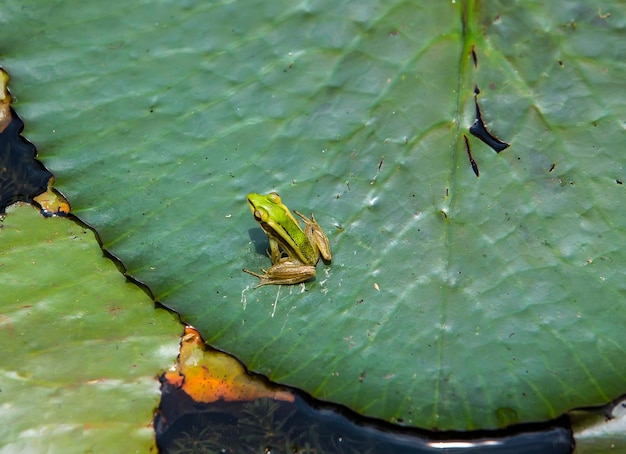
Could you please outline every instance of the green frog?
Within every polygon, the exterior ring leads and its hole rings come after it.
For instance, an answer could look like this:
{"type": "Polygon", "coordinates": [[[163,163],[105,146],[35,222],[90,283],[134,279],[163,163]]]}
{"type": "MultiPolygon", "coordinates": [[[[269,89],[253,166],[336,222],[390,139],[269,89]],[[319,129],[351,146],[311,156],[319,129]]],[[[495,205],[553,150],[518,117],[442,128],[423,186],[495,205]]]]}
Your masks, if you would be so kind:
{"type": "Polygon", "coordinates": [[[312,213],[310,219],[295,210],[294,211],[303,221],[305,225],[304,230],[276,192],[272,192],[266,195],[252,193],[248,194],[247,199],[251,211],[254,217],[268,237],[270,248],[269,254],[272,264],[267,270],[261,268],[262,274],[243,269],[243,271],[259,278],[261,282],[254,288],[270,284],[296,284],[313,278],[317,272],[315,267],[321,255],[325,261],[331,262],[331,252],[328,238],[317,222],[312,213]]]}

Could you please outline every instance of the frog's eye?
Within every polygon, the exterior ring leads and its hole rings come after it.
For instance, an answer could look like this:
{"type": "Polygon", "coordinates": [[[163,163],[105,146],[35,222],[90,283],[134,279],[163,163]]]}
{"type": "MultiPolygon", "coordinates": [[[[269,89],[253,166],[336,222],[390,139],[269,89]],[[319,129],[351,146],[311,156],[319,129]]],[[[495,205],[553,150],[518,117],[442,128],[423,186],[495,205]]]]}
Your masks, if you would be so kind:
{"type": "Polygon", "coordinates": [[[254,217],[257,222],[261,222],[262,220],[262,213],[260,211],[256,210],[255,210],[253,214],[254,217]]]}
{"type": "Polygon", "coordinates": [[[270,192],[267,196],[270,201],[277,204],[281,204],[282,202],[280,197],[278,193],[274,192],[270,192]]]}

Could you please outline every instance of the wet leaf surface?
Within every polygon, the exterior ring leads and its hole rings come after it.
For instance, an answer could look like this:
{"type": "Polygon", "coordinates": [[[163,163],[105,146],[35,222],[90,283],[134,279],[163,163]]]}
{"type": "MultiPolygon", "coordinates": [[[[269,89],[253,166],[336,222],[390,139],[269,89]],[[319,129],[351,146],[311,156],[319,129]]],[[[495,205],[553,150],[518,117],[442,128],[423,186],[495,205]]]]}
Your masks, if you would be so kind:
{"type": "Polygon", "coordinates": [[[0,268],[3,280],[0,301],[0,342],[3,352],[0,358],[1,389],[0,394],[0,452],[96,452],[105,447],[108,452],[148,451],[153,444],[154,433],[150,423],[159,398],[156,373],[172,362],[176,355],[176,341],[181,328],[174,316],[163,309],[158,310],[142,290],[126,281],[113,263],[104,257],[92,232],[67,219],[57,218],[44,219],[32,206],[11,206],[0,226],[0,268]]]}
{"type": "Polygon", "coordinates": [[[623,140],[625,54],[622,47],[626,18],[619,1],[598,7],[576,2],[527,2],[523,8],[508,2],[441,2],[425,5],[399,0],[390,2],[292,4],[287,2],[152,4],[113,3],[105,12],[97,3],[7,2],[3,30],[15,37],[1,62],[12,74],[21,114],[29,120],[28,138],[34,142],[78,216],[98,230],[107,249],[121,259],[130,274],[150,286],[159,300],[175,309],[213,345],[238,356],[252,370],[366,414],[407,425],[443,429],[485,428],[553,418],[573,407],[605,403],[624,392],[625,294],[624,184],[624,156],[615,151],[623,140]],[[252,288],[255,280],[240,271],[268,266],[266,241],[244,203],[247,192],[279,191],[293,209],[313,213],[330,238],[334,263],[318,267],[317,281],[301,286],[252,288]],[[490,132],[511,145],[499,155],[468,133],[475,119],[474,88],[479,86],[481,115],[490,132]],[[479,179],[469,159],[463,135],[468,136],[479,179]],[[31,34],[19,38],[23,23],[30,23],[31,34]]]}

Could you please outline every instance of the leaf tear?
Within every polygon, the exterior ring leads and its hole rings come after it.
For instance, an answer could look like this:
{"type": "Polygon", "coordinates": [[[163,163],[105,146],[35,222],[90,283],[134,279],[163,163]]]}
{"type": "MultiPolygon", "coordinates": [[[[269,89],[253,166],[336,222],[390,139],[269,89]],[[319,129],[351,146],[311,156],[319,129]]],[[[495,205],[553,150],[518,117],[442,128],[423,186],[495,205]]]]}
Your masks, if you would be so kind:
{"type": "Polygon", "coordinates": [[[470,163],[471,166],[473,171],[477,178],[478,176],[479,178],[479,169],[477,164],[472,155],[468,137],[464,134],[463,136],[464,138],[466,149],[470,163]]]}
{"type": "Polygon", "coordinates": [[[482,114],[478,102],[477,97],[480,92],[478,86],[475,86],[474,91],[474,96],[476,117],[474,122],[469,129],[469,132],[489,146],[498,153],[509,147],[508,143],[502,141],[493,135],[486,127],[482,118],[482,114]]]}

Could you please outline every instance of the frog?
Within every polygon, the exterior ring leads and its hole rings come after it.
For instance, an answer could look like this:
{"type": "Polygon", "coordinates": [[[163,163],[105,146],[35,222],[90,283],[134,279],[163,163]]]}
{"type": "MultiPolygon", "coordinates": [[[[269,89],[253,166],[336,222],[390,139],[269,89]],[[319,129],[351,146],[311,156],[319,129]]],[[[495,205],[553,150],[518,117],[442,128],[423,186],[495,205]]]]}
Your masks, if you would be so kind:
{"type": "Polygon", "coordinates": [[[302,283],[316,276],[316,265],[321,257],[326,262],[331,263],[332,257],[328,237],[316,221],[313,212],[310,218],[295,210],[294,213],[304,222],[304,230],[276,191],[266,195],[251,193],[247,195],[247,202],[254,217],[268,237],[270,247],[268,253],[272,263],[268,270],[261,268],[261,274],[245,269],[243,271],[256,277],[261,281],[254,288],[266,285],[281,285],[302,283]]]}

